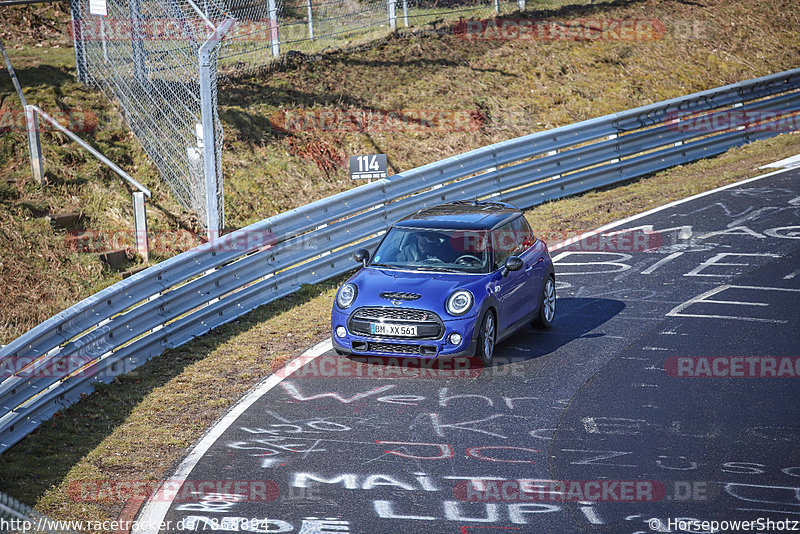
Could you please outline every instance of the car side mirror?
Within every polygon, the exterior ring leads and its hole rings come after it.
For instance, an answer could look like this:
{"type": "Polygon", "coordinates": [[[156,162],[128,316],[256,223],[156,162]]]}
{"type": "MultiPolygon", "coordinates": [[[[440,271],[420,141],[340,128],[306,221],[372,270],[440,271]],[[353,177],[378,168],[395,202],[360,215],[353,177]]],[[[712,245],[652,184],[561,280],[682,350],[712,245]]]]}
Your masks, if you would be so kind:
{"type": "Polygon", "coordinates": [[[523,267],[524,263],[522,259],[516,256],[511,256],[506,259],[502,272],[502,275],[505,276],[511,271],[518,271],[523,267]]]}
{"type": "Polygon", "coordinates": [[[356,251],[353,256],[354,260],[360,263],[366,267],[369,260],[370,254],[368,250],[363,248],[356,251]]]}

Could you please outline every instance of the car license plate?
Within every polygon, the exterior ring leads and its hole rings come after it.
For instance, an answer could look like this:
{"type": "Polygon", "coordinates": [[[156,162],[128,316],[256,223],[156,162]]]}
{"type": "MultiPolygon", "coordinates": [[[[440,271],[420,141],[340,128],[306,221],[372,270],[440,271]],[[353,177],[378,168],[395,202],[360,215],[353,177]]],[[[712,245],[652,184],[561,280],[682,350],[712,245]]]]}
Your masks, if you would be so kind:
{"type": "Polygon", "coordinates": [[[384,323],[370,323],[370,330],[372,334],[390,336],[417,336],[417,327],[415,326],[390,324],[384,323]]]}

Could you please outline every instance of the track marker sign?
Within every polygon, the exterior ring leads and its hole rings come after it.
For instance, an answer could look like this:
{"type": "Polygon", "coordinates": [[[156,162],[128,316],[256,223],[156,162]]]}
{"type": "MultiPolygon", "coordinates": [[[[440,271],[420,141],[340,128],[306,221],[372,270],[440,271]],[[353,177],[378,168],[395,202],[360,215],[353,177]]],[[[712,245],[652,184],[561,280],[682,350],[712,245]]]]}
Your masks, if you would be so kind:
{"type": "Polygon", "coordinates": [[[386,154],[379,154],[375,155],[369,155],[349,156],[349,160],[350,176],[351,180],[358,180],[367,179],[367,180],[387,178],[387,158],[386,154]]]}

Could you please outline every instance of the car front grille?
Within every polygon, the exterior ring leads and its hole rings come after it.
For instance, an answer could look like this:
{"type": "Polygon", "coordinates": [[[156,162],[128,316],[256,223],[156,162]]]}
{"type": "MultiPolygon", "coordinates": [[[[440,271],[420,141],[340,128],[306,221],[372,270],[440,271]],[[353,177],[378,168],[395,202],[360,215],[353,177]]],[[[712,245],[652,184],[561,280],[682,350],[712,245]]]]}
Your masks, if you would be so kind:
{"type": "Polygon", "coordinates": [[[383,343],[368,343],[368,350],[372,352],[397,353],[408,354],[419,354],[419,345],[415,344],[405,344],[383,343]]]}
{"type": "Polygon", "coordinates": [[[385,353],[404,354],[414,355],[435,356],[436,354],[436,347],[432,346],[412,344],[382,343],[378,342],[369,342],[366,349],[371,352],[385,353]]]}
{"type": "Polygon", "coordinates": [[[395,320],[402,321],[425,322],[431,321],[435,322],[439,321],[438,315],[432,312],[423,310],[404,308],[393,308],[372,307],[368,308],[360,308],[352,315],[359,319],[380,321],[395,320]]]}
{"type": "Polygon", "coordinates": [[[354,310],[349,319],[349,329],[354,333],[362,335],[376,337],[371,333],[370,324],[375,323],[388,323],[417,326],[417,336],[404,337],[404,339],[438,339],[444,334],[444,324],[436,313],[424,310],[405,308],[373,307],[365,307],[354,310]]]}

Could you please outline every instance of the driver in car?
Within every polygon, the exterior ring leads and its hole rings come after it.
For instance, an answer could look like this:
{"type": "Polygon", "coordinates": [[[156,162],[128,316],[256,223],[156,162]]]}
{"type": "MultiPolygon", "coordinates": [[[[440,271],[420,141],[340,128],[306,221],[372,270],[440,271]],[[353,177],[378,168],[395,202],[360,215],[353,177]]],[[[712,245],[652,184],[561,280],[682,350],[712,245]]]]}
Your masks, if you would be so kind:
{"type": "Polygon", "coordinates": [[[401,247],[401,253],[405,256],[404,260],[416,262],[425,261],[430,261],[445,262],[450,261],[452,250],[446,246],[447,239],[440,235],[434,232],[419,232],[413,237],[416,239],[404,247],[401,247]]]}

